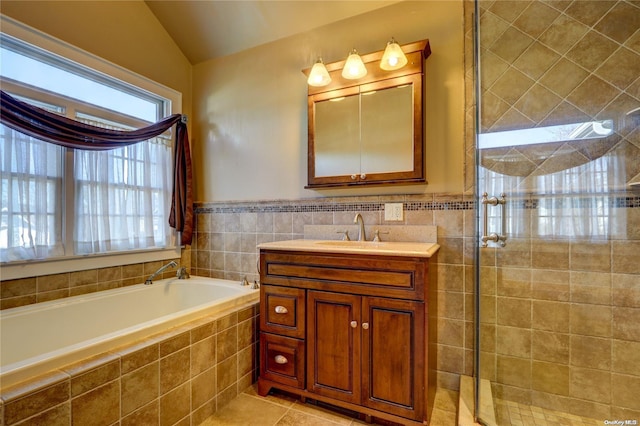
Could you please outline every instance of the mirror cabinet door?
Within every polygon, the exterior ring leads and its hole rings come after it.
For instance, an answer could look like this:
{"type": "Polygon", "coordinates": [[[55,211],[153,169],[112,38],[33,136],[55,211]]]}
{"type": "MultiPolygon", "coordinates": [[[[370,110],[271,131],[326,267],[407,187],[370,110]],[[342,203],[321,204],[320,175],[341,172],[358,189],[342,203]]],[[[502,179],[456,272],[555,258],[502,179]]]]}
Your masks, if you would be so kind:
{"type": "Polygon", "coordinates": [[[411,84],[376,90],[361,91],[361,173],[368,175],[375,173],[412,172],[414,161],[413,106],[413,90],[411,84]]]}
{"type": "Polygon", "coordinates": [[[366,84],[347,89],[337,90],[309,96],[309,187],[338,186],[373,183],[401,183],[424,182],[422,123],[422,77],[420,73],[366,84]]]}
{"type": "Polygon", "coordinates": [[[315,136],[314,140],[315,156],[315,177],[321,177],[357,174],[360,169],[360,97],[356,94],[350,96],[346,96],[315,102],[315,136]]]}

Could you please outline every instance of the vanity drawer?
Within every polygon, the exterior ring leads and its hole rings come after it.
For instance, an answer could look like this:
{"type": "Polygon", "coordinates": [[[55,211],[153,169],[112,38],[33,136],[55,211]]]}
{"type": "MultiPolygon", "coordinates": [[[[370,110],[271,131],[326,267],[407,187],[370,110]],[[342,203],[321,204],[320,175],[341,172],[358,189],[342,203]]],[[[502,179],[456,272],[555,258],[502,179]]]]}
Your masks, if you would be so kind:
{"type": "Polygon", "coordinates": [[[305,290],[303,289],[266,285],[261,286],[261,287],[261,300],[260,309],[261,331],[299,338],[304,338],[305,334],[305,290]]]}
{"type": "Polygon", "coordinates": [[[305,350],[305,346],[303,340],[280,336],[262,332],[260,336],[260,363],[261,377],[265,379],[302,389],[304,389],[304,380],[305,374],[304,370],[305,350]]]}
{"type": "Polygon", "coordinates": [[[373,255],[354,255],[268,250],[262,249],[261,254],[261,281],[263,285],[270,285],[365,295],[374,293],[378,296],[412,300],[424,300],[425,284],[429,266],[425,258],[373,255]]]}

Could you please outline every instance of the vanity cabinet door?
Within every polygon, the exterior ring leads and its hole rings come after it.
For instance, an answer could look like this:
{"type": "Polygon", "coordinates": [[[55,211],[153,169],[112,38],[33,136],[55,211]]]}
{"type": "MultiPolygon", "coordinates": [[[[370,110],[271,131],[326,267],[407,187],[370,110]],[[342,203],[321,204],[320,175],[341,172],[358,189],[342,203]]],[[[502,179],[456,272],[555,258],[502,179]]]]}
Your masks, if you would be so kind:
{"type": "Polygon", "coordinates": [[[352,295],[317,291],[308,291],[307,317],[307,389],[312,392],[321,395],[356,404],[361,404],[361,372],[360,368],[361,356],[361,297],[352,295]]]}
{"type": "Polygon", "coordinates": [[[371,297],[364,297],[362,311],[362,358],[363,374],[362,390],[363,394],[363,405],[403,417],[420,419],[424,416],[425,351],[424,302],[371,297]]]}

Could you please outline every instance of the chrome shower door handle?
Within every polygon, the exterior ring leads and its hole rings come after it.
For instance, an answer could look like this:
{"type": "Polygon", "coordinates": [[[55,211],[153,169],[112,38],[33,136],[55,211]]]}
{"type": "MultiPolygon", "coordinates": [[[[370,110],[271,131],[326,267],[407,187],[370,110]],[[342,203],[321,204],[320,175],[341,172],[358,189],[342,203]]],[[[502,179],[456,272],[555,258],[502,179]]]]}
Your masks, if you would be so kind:
{"type": "Polygon", "coordinates": [[[506,244],[506,194],[502,193],[499,198],[495,197],[488,197],[488,194],[484,191],[481,202],[483,206],[483,223],[481,240],[482,242],[481,247],[487,247],[489,241],[498,243],[503,248],[506,244]],[[501,223],[501,228],[499,233],[493,232],[489,233],[488,228],[488,205],[500,207],[501,223]]]}

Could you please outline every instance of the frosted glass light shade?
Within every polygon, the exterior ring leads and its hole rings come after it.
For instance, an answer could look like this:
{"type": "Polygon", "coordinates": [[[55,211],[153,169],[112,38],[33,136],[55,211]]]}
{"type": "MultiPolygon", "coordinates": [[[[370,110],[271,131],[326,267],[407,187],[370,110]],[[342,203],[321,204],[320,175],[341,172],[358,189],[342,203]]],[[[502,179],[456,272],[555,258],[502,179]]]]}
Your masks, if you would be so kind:
{"type": "Polygon", "coordinates": [[[332,80],[321,58],[319,58],[313,66],[311,70],[307,81],[310,86],[320,87],[328,85],[332,80]]]}
{"type": "Polygon", "coordinates": [[[407,64],[407,59],[402,49],[396,41],[392,38],[388,43],[385,50],[380,64],[380,68],[387,71],[396,70],[401,68],[407,64]]]}
{"type": "Polygon", "coordinates": [[[342,77],[346,79],[357,79],[363,77],[367,74],[367,70],[361,58],[354,48],[349,55],[342,71],[342,77]]]}

